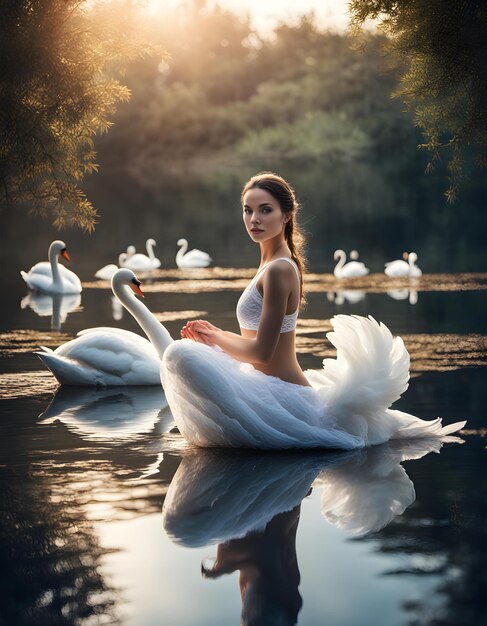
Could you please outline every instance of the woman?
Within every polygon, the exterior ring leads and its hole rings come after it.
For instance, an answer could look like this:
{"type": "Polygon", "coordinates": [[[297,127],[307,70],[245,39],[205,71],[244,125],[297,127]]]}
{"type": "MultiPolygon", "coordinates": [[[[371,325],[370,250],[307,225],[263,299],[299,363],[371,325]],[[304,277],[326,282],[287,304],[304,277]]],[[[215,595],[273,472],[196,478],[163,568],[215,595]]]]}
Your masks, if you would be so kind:
{"type": "Polygon", "coordinates": [[[216,345],[237,360],[253,364],[256,369],[291,383],[310,386],[296,359],[295,340],[295,328],[303,291],[302,287],[304,263],[301,251],[303,238],[296,225],[296,214],[299,207],[292,189],[282,178],[273,174],[261,174],[252,178],[245,186],[242,194],[243,216],[244,224],[251,239],[260,245],[261,261],[258,272],[240,298],[237,308],[237,315],[242,335],[224,331],[205,321],[188,322],[181,332],[181,336],[208,345],[216,345]]]}
{"type": "Polygon", "coordinates": [[[259,244],[261,255],[259,270],[240,298],[236,309],[242,335],[224,331],[203,320],[186,323],[181,332],[183,339],[168,346],[161,362],[161,379],[171,411],[181,432],[189,442],[206,447],[247,447],[264,449],[319,448],[351,449],[382,443],[391,439],[446,435],[461,428],[464,422],[442,427],[441,420],[424,421],[414,416],[387,408],[407,389],[409,377],[409,355],[400,337],[393,339],[388,328],[371,318],[339,315],[331,320],[335,331],[326,335],[337,349],[337,359],[325,359],[323,370],[303,373],[298,364],[295,351],[295,327],[303,290],[303,260],[301,254],[302,237],[297,228],[296,215],[299,207],[292,189],[284,179],[272,173],[262,173],[250,179],[243,189],[242,198],[244,223],[252,240],[259,244]]]}

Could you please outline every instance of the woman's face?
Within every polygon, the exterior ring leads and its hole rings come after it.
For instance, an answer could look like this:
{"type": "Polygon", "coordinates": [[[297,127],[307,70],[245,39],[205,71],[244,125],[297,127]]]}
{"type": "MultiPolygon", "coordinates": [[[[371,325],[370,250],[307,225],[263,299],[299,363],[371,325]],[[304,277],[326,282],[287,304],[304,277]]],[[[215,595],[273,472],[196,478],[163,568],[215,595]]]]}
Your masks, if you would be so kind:
{"type": "Polygon", "coordinates": [[[243,199],[243,219],[248,233],[252,240],[259,243],[283,234],[288,217],[283,212],[278,201],[268,192],[262,189],[254,188],[246,192],[243,199]]]}

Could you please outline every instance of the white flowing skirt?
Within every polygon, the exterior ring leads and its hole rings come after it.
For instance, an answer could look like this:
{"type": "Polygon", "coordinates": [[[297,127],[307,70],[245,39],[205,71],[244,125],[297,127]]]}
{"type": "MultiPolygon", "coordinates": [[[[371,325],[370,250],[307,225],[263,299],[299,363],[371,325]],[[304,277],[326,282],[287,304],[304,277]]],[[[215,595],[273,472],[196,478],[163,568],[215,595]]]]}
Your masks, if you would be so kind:
{"type": "Polygon", "coordinates": [[[407,389],[409,377],[409,355],[401,339],[393,337],[385,325],[377,323],[373,318],[339,315],[331,320],[335,331],[326,335],[337,349],[337,359],[325,359],[322,370],[304,372],[312,387],[293,384],[262,373],[249,364],[239,362],[221,350],[187,340],[174,341],[166,350],[161,365],[161,379],[168,402],[179,430],[189,442],[202,447],[236,447],[262,449],[318,448],[353,449],[381,443],[396,438],[443,436],[460,429],[464,422],[442,428],[440,419],[425,421],[405,413],[388,408],[407,389]]]}

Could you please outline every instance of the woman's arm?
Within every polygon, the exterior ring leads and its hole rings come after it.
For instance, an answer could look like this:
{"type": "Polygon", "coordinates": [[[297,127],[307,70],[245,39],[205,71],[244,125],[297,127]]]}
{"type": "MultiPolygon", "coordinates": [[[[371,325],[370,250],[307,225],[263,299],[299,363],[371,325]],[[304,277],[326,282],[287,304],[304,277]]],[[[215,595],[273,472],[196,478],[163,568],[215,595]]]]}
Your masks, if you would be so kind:
{"type": "Polygon", "coordinates": [[[204,321],[189,322],[183,330],[182,335],[183,336],[208,345],[216,345],[236,359],[244,362],[264,364],[269,362],[273,357],[279,338],[282,324],[295,277],[294,269],[287,264],[274,264],[268,268],[263,277],[263,308],[259,326],[255,338],[247,338],[227,331],[223,331],[204,321]]]}

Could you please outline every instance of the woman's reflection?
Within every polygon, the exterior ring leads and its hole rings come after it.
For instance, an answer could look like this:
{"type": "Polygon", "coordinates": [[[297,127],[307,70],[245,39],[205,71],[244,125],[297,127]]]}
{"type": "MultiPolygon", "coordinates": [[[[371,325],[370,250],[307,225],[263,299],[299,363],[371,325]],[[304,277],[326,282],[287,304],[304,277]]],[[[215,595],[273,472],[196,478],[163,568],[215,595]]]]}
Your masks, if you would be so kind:
{"type": "Polygon", "coordinates": [[[239,584],[242,603],[241,623],[247,625],[279,624],[280,626],[296,624],[298,615],[302,605],[302,599],[298,589],[300,578],[296,552],[296,535],[299,521],[301,504],[290,511],[275,515],[262,532],[253,532],[241,539],[237,539],[218,545],[216,559],[212,567],[202,566],[202,575],[207,578],[217,578],[224,574],[230,574],[239,569],[239,584]]]}

